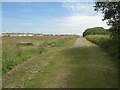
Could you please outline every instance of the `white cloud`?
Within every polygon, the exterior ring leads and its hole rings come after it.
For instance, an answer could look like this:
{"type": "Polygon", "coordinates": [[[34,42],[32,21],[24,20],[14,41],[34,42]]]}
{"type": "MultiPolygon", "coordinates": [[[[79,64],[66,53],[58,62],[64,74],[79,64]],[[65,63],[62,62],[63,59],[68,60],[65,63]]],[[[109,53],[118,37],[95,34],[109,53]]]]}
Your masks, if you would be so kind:
{"type": "Polygon", "coordinates": [[[93,2],[74,2],[75,1],[73,0],[73,2],[70,2],[63,3],[63,7],[69,10],[74,13],[81,13],[83,15],[92,15],[98,13],[94,11],[94,6],[93,8],[94,4],[93,2]]]}
{"type": "Polygon", "coordinates": [[[86,16],[78,15],[74,15],[67,17],[67,19],[68,23],[72,25],[73,26],[79,26],[80,24],[85,25],[89,24],[90,25],[99,25],[100,23],[100,26],[103,22],[103,24],[105,23],[101,20],[102,18],[103,17],[99,14],[100,15],[92,16],[86,16]]]}
{"type": "MultiPolygon", "coordinates": [[[[107,22],[103,22],[102,19],[103,18],[101,14],[94,16],[90,16],[78,14],[75,14],[71,15],[64,17],[55,18],[47,19],[47,21],[45,20],[41,20],[41,18],[32,19],[28,20],[22,20],[18,22],[20,23],[13,22],[17,24],[16,25],[15,27],[12,22],[10,25],[9,23],[8,31],[10,29],[9,27],[12,27],[12,25],[16,28],[20,27],[18,28],[21,30],[18,30],[18,32],[23,31],[41,32],[44,33],[69,33],[78,34],[82,35],[83,31],[85,31],[85,29],[89,28],[96,27],[100,26],[105,28],[109,28],[106,23],[107,22]]],[[[8,27],[4,26],[4,28],[6,28],[8,27]]],[[[4,22],[6,22],[5,20],[4,22]]],[[[8,24],[4,24],[6,25],[8,24]]]]}
{"type": "MultiPolygon", "coordinates": [[[[44,17],[43,18],[38,16],[39,17],[31,17],[31,16],[24,19],[19,20],[19,22],[20,23],[15,23],[18,22],[18,20],[14,20],[12,17],[11,20],[7,19],[8,18],[4,19],[4,23],[2,23],[6,25],[3,27],[6,28],[9,30],[12,26],[16,28],[11,28],[14,29],[19,27],[19,30],[17,31],[30,31],[30,30],[34,32],[51,33],[51,32],[54,33],[74,33],[82,35],[83,31],[88,28],[102,26],[100,27],[109,28],[106,23],[107,22],[103,22],[102,20],[103,16],[102,18],[101,14],[95,14],[95,13],[92,6],[93,6],[93,4],[86,2],[88,3],[78,3],[72,2],[70,3],[63,3],[63,7],[69,10],[73,13],[67,16],[62,16],[55,18],[57,17],[52,18],[44,17]],[[14,24],[9,21],[15,22],[13,23],[17,24],[14,26],[14,24]],[[8,23],[6,24],[5,24],[6,22],[8,23]],[[6,26],[8,24],[7,28],[6,26]]],[[[29,12],[33,12],[31,9],[29,12]]],[[[25,10],[21,11],[24,12],[24,11],[25,10]]]]}
{"type": "Polygon", "coordinates": [[[63,7],[71,11],[73,13],[67,17],[63,17],[55,20],[55,25],[61,27],[57,30],[61,30],[65,32],[72,32],[72,33],[76,32],[78,34],[82,35],[83,31],[88,28],[95,27],[100,27],[109,28],[106,23],[107,22],[103,22],[102,19],[103,18],[101,14],[94,11],[94,4],[90,2],[76,2],[76,0],[71,0],[74,2],[71,2],[63,3],[63,7]]]}
{"type": "Polygon", "coordinates": [[[60,27],[55,29],[57,29],[57,30],[62,32],[62,31],[66,33],[70,33],[69,32],[78,34],[82,35],[83,31],[88,28],[97,27],[103,27],[107,29],[108,28],[109,28],[106,23],[107,22],[103,22],[102,19],[102,15],[98,14],[100,15],[92,16],[87,16],[83,15],[85,16],[81,15],[73,15],[66,17],[60,18],[53,21],[51,22],[53,22],[55,26],[60,27]]]}

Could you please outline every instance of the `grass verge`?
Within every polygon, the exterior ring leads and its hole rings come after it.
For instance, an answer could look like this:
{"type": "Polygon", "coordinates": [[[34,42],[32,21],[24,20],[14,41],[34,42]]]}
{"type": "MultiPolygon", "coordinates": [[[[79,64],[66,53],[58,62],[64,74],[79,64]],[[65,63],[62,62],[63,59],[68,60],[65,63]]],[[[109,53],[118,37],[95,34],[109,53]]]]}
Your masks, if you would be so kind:
{"type": "Polygon", "coordinates": [[[118,82],[117,66],[116,62],[112,60],[106,52],[96,45],[84,40],[84,42],[87,42],[87,45],[82,47],[74,48],[70,48],[75,40],[76,39],[68,41],[65,45],[64,43],[63,48],[60,48],[56,50],[56,48],[53,49],[53,51],[50,51],[32,59],[18,66],[9,72],[3,79],[3,87],[9,88],[13,87],[16,88],[20,87],[18,88],[117,88],[118,82]]]}

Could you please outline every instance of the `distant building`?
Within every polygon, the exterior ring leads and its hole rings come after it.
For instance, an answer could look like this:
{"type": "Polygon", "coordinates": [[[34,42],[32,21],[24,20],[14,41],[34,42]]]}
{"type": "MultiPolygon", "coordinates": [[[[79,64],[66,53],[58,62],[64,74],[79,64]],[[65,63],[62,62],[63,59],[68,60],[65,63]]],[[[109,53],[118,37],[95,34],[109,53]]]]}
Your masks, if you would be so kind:
{"type": "Polygon", "coordinates": [[[37,33],[35,33],[34,36],[43,36],[43,34],[37,33]]]}
{"type": "Polygon", "coordinates": [[[55,36],[60,36],[57,34],[55,34],[55,36]]]}
{"type": "Polygon", "coordinates": [[[55,36],[52,34],[43,34],[43,36],[55,36]]]}
{"type": "Polygon", "coordinates": [[[2,36],[34,36],[34,34],[32,33],[2,33],[2,36]]]}
{"type": "Polygon", "coordinates": [[[10,36],[10,33],[2,33],[2,36],[10,36]]]}
{"type": "Polygon", "coordinates": [[[23,33],[25,32],[21,33],[10,33],[6,32],[8,33],[2,33],[2,36],[10,36],[8,37],[17,36],[72,36],[77,34],[48,34],[36,33],[23,33]]]}

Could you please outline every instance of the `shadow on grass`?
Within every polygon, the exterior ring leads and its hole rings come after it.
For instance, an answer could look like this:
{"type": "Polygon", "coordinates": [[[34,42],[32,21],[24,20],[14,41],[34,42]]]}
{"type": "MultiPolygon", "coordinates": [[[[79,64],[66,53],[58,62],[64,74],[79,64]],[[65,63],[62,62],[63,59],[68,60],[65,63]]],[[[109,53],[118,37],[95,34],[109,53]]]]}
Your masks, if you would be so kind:
{"type": "Polygon", "coordinates": [[[88,46],[90,47],[85,47],[73,48],[62,51],[63,54],[65,58],[65,63],[70,67],[71,75],[69,76],[69,80],[67,82],[68,87],[75,88],[117,88],[118,82],[117,73],[118,73],[116,61],[113,61],[106,52],[105,52],[100,48],[96,46],[88,46]]]}

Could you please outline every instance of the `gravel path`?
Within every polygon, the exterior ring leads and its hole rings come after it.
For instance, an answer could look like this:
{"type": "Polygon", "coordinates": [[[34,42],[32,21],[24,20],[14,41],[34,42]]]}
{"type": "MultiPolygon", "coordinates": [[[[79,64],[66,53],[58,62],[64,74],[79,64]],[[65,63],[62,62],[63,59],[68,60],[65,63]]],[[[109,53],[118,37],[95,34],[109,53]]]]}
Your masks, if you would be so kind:
{"type": "Polygon", "coordinates": [[[75,42],[73,46],[74,47],[82,47],[87,45],[87,43],[84,38],[78,38],[75,42]]]}

